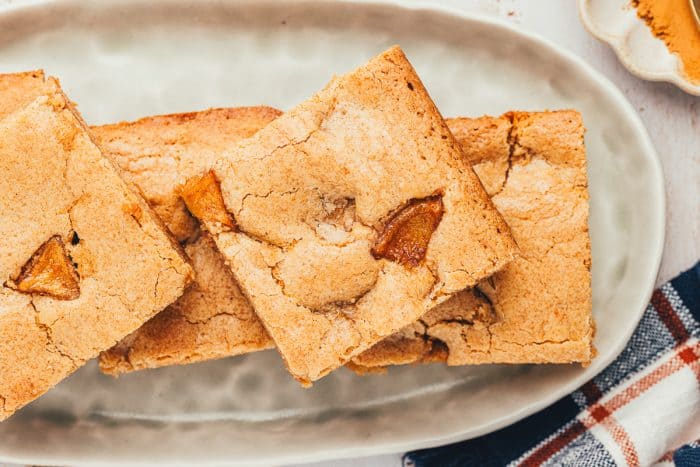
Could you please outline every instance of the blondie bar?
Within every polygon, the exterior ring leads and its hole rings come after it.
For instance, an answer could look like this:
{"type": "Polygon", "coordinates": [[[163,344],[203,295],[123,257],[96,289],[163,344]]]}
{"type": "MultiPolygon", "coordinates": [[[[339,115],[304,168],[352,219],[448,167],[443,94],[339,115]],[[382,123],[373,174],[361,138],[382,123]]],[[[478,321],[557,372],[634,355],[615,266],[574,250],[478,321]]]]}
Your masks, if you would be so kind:
{"type": "Polygon", "coordinates": [[[450,365],[482,363],[548,363],[589,362],[595,353],[592,344],[594,325],[591,310],[591,257],[588,227],[588,203],[584,128],[580,113],[573,111],[552,112],[513,112],[500,117],[464,118],[448,120],[449,127],[462,146],[465,156],[472,164],[496,206],[509,224],[521,251],[521,256],[501,270],[472,289],[459,293],[427,313],[419,320],[355,358],[350,366],[360,373],[380,369],[390,365],[422,362],[443,361],[450,365]]]}
{"type": "Polygon", "coordinates": [[[381,340],[422,317],[427,310],[502,268],[516,256],[518,250],[502,217],[497,212],[403,52],[396,46],[353,72],[333,80],[326,88],[223,155],[207,174],[188,180],[181,193],[188,207],[210,233],[282,356],[291,374],[304,385],[310,384],[381,340]]]}
{"type": "Polygon", "coordinates": [[[100,355],[100,367],[103,372],[114,375],[141,369],[188,363],[240,354],[273,347],[273,343],[242,292],[208,234],[199,230],[198,223],[188,213],[177,190],[182,179],[196,175],[213,163],[220,154],[241,140],[252,135],[279,115],[279,111],[266,107],[215,109],[200,112],[149,117],[133,122],[93,127],[91,131],[107,157],[122,170],[123,177],[138,186],[148,202],[181,243],[192,262],[196,275],[195,283],[175,302],[117,345],[100,355]]]}
{"type": "Polygon", "coordinates": [[[41,71],[14,75],[0,75],[0,231],[2,237],[0,307],[0,418],[5,419],[21,407],[44,393],[91,358],[137,328],[179,296],[192,277],[191,267],[141,197],[131,191],[91,139],[86,127],[54,79],[45,79],[41,71]]]}

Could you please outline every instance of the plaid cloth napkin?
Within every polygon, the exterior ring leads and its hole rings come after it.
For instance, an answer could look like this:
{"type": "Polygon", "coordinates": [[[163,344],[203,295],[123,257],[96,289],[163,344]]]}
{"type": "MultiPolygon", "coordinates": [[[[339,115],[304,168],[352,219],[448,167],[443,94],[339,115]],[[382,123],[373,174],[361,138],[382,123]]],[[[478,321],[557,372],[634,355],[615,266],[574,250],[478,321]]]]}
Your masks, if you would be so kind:
{"type": "Polygon", "coordinates": [[[609,466],[621,465],[700,466],[700,440],[669,451],[675,440],[700,420],[700,262],[695,267],[657,289],[627,347],[617,359],[600,374],[571,394],[544,410],[500,431],[471,440],[451,445],[407,453],[404,457],[404,466],[490,466],[513,465],[537,466],[542,465],[609,466]]]}

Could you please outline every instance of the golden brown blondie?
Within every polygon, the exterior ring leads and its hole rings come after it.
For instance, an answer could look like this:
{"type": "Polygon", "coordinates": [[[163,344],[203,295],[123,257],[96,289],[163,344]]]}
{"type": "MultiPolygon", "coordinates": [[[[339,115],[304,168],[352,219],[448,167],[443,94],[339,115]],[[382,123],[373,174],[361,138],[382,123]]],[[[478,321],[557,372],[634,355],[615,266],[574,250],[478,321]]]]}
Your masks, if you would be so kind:
{"type": "Polygon", "coordinates": [[[196,274],[195,283],[174,303],[99,358],[102,372],[115,375],[140,369],[187,363],[241,354],[273,347],[273,343],[242,292],[208,234],[200,231],[197,221],[189,215],[178,193],[178,187],[182,180],[197,174],[212,164],[220,154],[244,138],[251,136],[282,113],[269,107],[225,108],[199,112],[149,117],[137,121],[93,127],[92,132],[107,157],[120,168],[125,179],[137,185],[149,203],[180,242],[191,260],[196,274]]]}
{"type": "Polygon", "coordinates": [[[62,92],[57,81],[38,71],[13,75],[0,75],[0,231],[2,237],[0,307],[0,419],[7,418],[24,405],[41,395],[101,351],[110,347],[177,298],[192,278],[192,269],[143,199],[129,188],[92,140],[86,126],[62,92]]]}
{"type": "Polygon", "coordinates": [[[276,345],[292,375],[307,386],[376,343],[420,318],[425,312],[455,293],[498,271],[515,257],[517,249],[507,226],[493,205],[403,52],[396,46],[349,74],[335,79],[324,89],[222,156],[207,174],[187,182],[182,195],[191,212],[203,222],[276,345]]]}
{"type": "Polygon", "coordinates": [[[449,126],[497,207],[509,224],[521,251],[520,257],[472,289],[459,293],[427,313],[422,319],[383,341],[353,360],[352,367],[361,373],[397,364],[444,361],[449,365],[484,363],[548,363],[589,362],[595,354],[592,344],[594,325],[591,310],[591,254],[588,227],[588,201],[583,122],[579,113],[574,111],[552,112],[512,112],[501,117],[463,118],[448,120],[449,126]]]}

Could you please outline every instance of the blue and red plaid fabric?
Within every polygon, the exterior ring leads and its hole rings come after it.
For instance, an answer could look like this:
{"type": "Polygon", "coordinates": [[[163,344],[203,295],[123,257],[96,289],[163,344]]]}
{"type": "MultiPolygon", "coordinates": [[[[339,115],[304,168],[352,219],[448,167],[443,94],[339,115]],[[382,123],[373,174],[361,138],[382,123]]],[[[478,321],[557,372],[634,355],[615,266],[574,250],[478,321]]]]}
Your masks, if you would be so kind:
{"type": "Polygon", "coordinates": [[[700,466],[700,441],[695,441],[672,450],[678,439],[687,439],[688,431],[697,433],[700,414],[700,262],[695,267],[657,289],[627,347],[617,359],[600,374],[573,393],[544,410],[500,431],[474,439],[451,445],[407,453],[404,457],[404,465],[421,467],[482,466],[521,465],[526,466],[553,465],[600,466],[630,465],[700,466]]]}

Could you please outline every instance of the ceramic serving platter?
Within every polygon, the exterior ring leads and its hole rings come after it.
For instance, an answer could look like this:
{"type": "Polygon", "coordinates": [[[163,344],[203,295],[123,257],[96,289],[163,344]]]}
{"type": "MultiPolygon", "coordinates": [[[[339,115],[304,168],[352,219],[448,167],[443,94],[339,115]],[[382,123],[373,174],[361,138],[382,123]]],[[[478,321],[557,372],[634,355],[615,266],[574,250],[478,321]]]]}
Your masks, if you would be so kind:
{"type": "Polygon", "coordinates": [[[445,116],[498,114],[511,109],[532,110],[574,108],[582,112],[586,124],[590,182],[594,312],[598,327],[595,343],[600,353],[590,366],[487,366],[448,368],[442,365],[394,368],[385,376],[358,377],[343,368],[305,391],[288,376],[274,351],[200,364],[137,373],[114,379],[101,375],[93,362],[0,426],[0,461],[34,464],[183,463],[282,463],[368,455],[430,446],[480,435],[511,423],[550,404],[592,377],[616,357],[634,330],[652,290],[661,257],[664,226],[664,196],[660,164],[641,121],[617,89],[579,59],[549,43],[492,19],[468,16],[414,2],[396,3],[297,1],[167,1],[154,2],[0,1],[0,72],[42,68],[59,77],[89,123],[98,124],[162,113],[190,111],[209,107],[266,104],[287,110],[324,85],[336,73],[347,72],[395,43],[401,44],[445,116]]]}
{"type": "Polygon", "coordinates": [[[632,73],[641,78],[652,81],[663,81],[675,84],[688,93],[700,96],[700,83],[690,81],[682,71],[682,63],[676,55],[671,54],[663,41],[654,36],[647,24],[639,17],[630,0],[577,0],[581,19],[587,30],[597,38],[611,46],[624,66],[632,73]]]}

